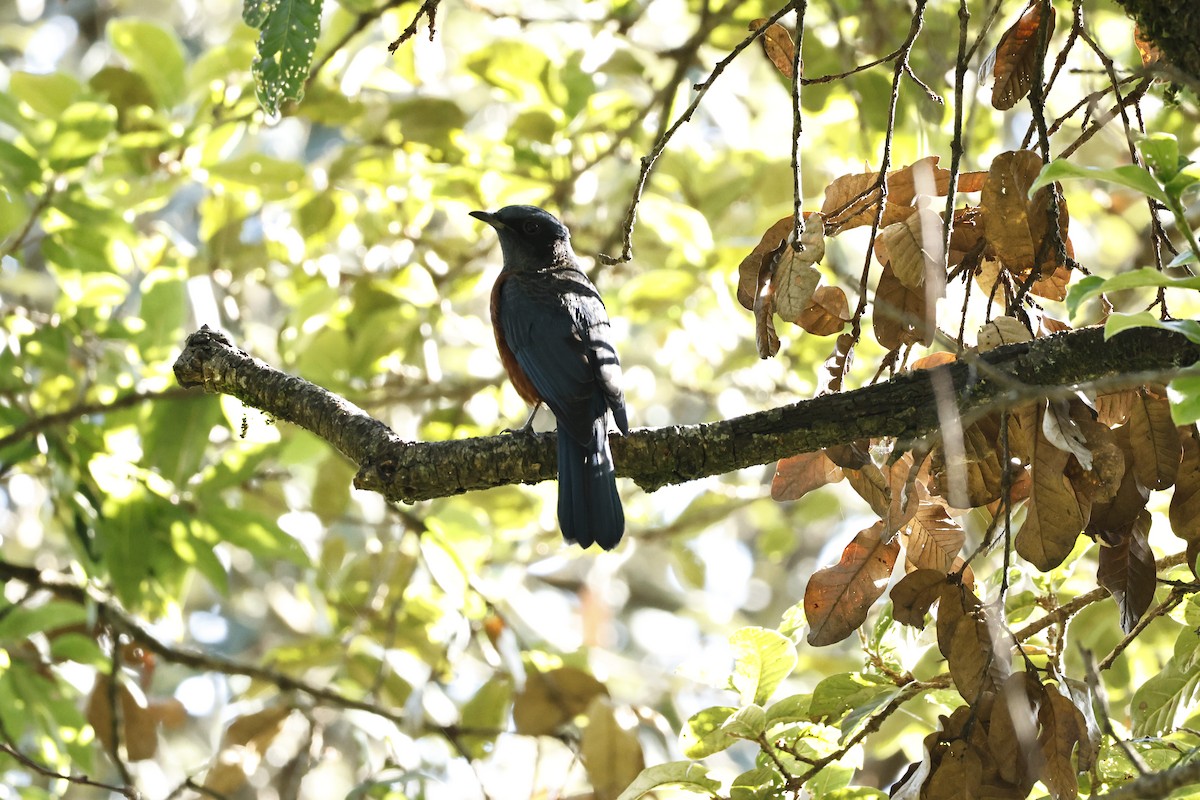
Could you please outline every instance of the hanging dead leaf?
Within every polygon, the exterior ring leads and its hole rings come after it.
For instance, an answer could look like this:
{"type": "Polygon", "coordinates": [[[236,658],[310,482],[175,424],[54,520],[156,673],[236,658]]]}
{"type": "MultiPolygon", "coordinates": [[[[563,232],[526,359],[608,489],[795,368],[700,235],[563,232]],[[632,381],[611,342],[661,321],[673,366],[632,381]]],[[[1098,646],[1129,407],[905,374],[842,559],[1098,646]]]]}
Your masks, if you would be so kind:
{"type": "MultiPolygon", "coordinates": [[[[1182,457],[1169,509],[1169,518],[1172,530],[1176,536],[1188,542],[1200,542],[1200,439],[1195,425],[1180,428],[1182,457]]],[[[1190,563],[1194,566],[1194,559],[1190,563]]]]}
{"type": "Polygon", "coordinates": [[[1040,336],[1047,336],[1066,332],[1072,330],[1071,326],[1067,323],[1044,313],[1040,315],[1040,336]]]}
{"type": "Polygon", "coordinates": [[[1029,292],[1034,295],[1048,299],[1058,301],[1065,300],[1067,288],[1072,271],[1064,265],[1058,265],[1047,275],[1037,279],[1031,284],[1029,292]]]}
{"type": "Polygon", "coordinates": [[[748,310],[754,310],[756,298],[759,294],[770,270],[772,259],[784,244],[793,227],[793,218],[789,215],[776,222],[765,232],[757,245],[742,261],[739,266],[739,280],[737,294],[738,301],[748,310]]]}
{"type": "Polygon", "coordinates": [[[893,537],[889,543],[883,540],[883,523],[879,522],[858,534],[845,548],[838,564],[817,570],[809,580],[804,597],[805,616],[809,624],[808,643],[814,646],[834,644],[847,637],[865,621],[869,609],[886,587],[899,552],[899,542],[893,537]]]}
{"type": "Polygon", "coordinates": [[[939,647],[945,657],[956,689],[968,703],[974,704],[984,692],[994,693],[1011,673],[1008,643],[993,638],[1000,635],[1000,627],[990,625],[984,609],[978,605],[970,609],[960,606],[958,614],[954,615],[953,629],[947,638],[942,631],[949,629],[949,621],[943,626],[942,613],[949,607],[954,607],[953,597],[961,599],[964,595],[947,586],[939,600],[938,637],[939,647]]]}
{"type": "MultiPolygon", "coordinates": [[[[157,739],[158,716],[148,710],[145,696],[131,688],[123,680],[115,687],[115,699],[120,705],[119,743],[124,747],[123,760],[138,761],[153,758],[157,751],[157,739]]],[[[106,752],[112,753],[114,745],[113,739],[114,727],[113,716],[114,694],[110,677],[103,673],[98,673],[88,700],[86,716],[106,752]]]]}
{"type": "Polygon", "coordinates": [[[524,690],[515,695],[513,701],[513,719],[517,733],[532,736],[553,734],[561,726],[583,713],[597,696],[607,695],[606,686],[591,675],[575,667],[561,667],[543,672],[535,670],[528,673],[524,690]]]}
{"type": "MultiPolygon", "coordinates": [[[[984,223],[982,210],[977,207],[963,207],[955,210],[949,246],[948,263],[950,267],[956,267],[965,262],[971,263],[979,261],[982,257],[987,241],[984,235],[984,223]]],[[[985,178],[987,173],[981,173],[985,178]]]]}
{"type": "Polygon", "coordinates": [[[780,255],[773,274],[776,310],[780,317],[789,322],[798,323],[812,300],[820,280],[820,274],[814,265],[824,257],[825,249],[823,232],[819,224],[806,229],[802,237],[805,247],[803,251],[797,251],[787,244],[780,255]]]}
{"type": "Polygon", "coordinates": [[[1148,544],[1148,535],[1151,519],[1150,512],[1143,510],[1133,525],[1123,530],[1102,532],[1100,538],[1103,545],[1099,551],[1097,577],[1098,585],[1108,590],[1116,602],[1121,614],[1120,622],[1123,633],[1129,634],[1153,601],[1156,587],[1156,571],[1155,560],[1148,544]]]}
{"type": "Polygon", "coordinates": [[[905,548],[907,564],[917,569],[931,569],[944,574],[950,570],[965,540],[965,535],[961,527],[950,517],[942,506],[931,502],[925,502],[919,508],[913,518],[901,532],[901,540],[905,548]]]}
{"type": "Polygon", "coordinates": [[[1071,759],[1076,746],[1087,747],[1086,720],[1072,702],[1057,691],[1047,690],[1038,711],[1040,730],[1038,738],[1044,765],[1040,778],[1054,800],[1074,800],[1078,795],[1078,786],[1075,767],[1071,759]]]}
{"type": "Polygon", "coordinates": [[[1033,457],[1030,467],[1032,480],[1026,518],[1014,540],[1016,551],[1041,571],[1045,572],[1059,565],[1071,551],[1078,536],[1083,530],[1086,520],[1074,489],[1064,473],[1069,456],[1039,436],[1035,441],[1033,457]]]}
{"type": "Polygon", "coordinates": [[[922,791],[921,797],[936,798],[973,798],[982,796],[983,764],[978,750],[966,742],[959,740],[953,740],[942,745],[941,755],[922,791]]]}
{"type": "Polygon", "coordinates": [[[1068,474],[1073,486],[1081,497],[1086,497],[1089,505],[1097,503],[1108,503],[1115,497],[1125,474],[1126,468],[1125,454],[1117,442],[1116,434],[1108,427],[1092,419],[1090,410],[1080,402],[1076,401],[1072,405],[1071,416],[1086,445],[1091,457],[1091,468],[1086,470],[1081,463],[1077,470],[1074,463],[1069,464],[1068,474]]]}
{"type": "MultiPolygon", "coordinates": [[[[777,22],[771,24],[759,39],[768,58],[783,76],[790,80],[794,78],[793,68],[794,54],[794,45],[789,32],[784,26],[777,22]]],[[[761,18],[752,21],[749,26],[749,31],[757,31],[767,23],[767,18],[761,18]]]]}
{"type": "Polygon", "coordinates": [[[845,444],[828,447],[825,452],[832,462],[845,470],[858,470],[871,463],[869,440],[856,440],[845,444]]]}
{"type": "Polygon", "coordinates": [[[889,262],[897,279],[907,287],[914,290],[924,289],[926,303],[931,306],[945,295],[946,272],[942,262],[942,219],[937,213],[923,206],[904,220],[888,226],[881,231],[876,243],[879,260],[889,262]]]}
{"type": "Polygon", "coordinates": [[[840,391],[844,377],[849,370],[853,362],[855,338],[853,334],[846,333],[837,337],[833,351],[823,364],[820,372],[819,393],[831,393],[840,391]]]}
{"type": "Polygon", "coordinates": [[[806,331],[817,336],[828,336],[841,331],[850,317],[847,298],[841,288],[830,286],[819,286],[814,293],[808,306],[795,322],[806,331]]]}
{"type": "Polygon", "coordinates": [[[1143,34],[1139,26],[1135,25],[1134,30],[1134,41],[1139,53],[1143,66],[1146,67],[1157,63],[1162,60],[1162,55],[1161,51],[1156,44],[1143,34]]]}
{"type": "Polygon", "coordinates": [[[1031,341],[1033,337],[1027,328],[1018,320],[1012,317],[1004,316],[998,317],[983,325],[977,335],[977,349],[981,352],[986,352],[1003,345],[1031,341]]]}
{"type": "Polygon", "coordinates": [[[630,710],[619,715],[607,695],[596,695],[586,709],[587,722],[583,729],[579,742],[580,756],[592,786],[594,800],[615,800],[637,778],[644,766],[644,755],[638,737],[636,718],[630,710]],[[632,719],[623,725],[618,716],[628,716],[632,719]]]}
{"type": "MultiPolygon", "coordinates": [[[[880,200],[879,175],[879,171],[840,176],[827,186],[821,210],[829,227],[838,232],[861,226],[873,224],[880,200]]],[[[888,196],[881,225],[886,226],[901,221],[916,211],[913,202],[917,195],[944,197],[949,189],[950,171],[937,167],[939,156],[929,156],[901,169],[888,173],[888,196]]],[[[959,192],[979,191],[985,183],[986,173],[961,173],[957,187],[959,192]]]]}
{"type": "Polygon", "coordinates": [[[1044,4],[1049,13],[1045,20],[1045,30],[1043,31],[1043,6],[1040,0],[1032,0],[1017,22],[1003,34],[996,48],[993,75],[995,82],[991,100],[993,107],[999,110],[1008,110],[1029,93],[1036,75],[1040,48],[1039,41],[1048,42],[1054,30],[1055,10],[1049,3],[1044,4]]]}
{"type": "Polygon", "coordinates": [[[968,426],[963,432],[963,439],[950,448],[953,458],[947,458],[947,442],[940,442],[931,453],[929,490],[956,508],[973,508],[983,506],[999,498],[1001,494],[1001,467],[997,442],[997,426],[995,421],[982,420],[968,426]],[[990,430],[983,430],[986,424],[990,430]]]}
{"type": "Polygon", "coordinates": [[[973,279],[981,291],[983,296],[987,298],[989,311],[995,305],[1002,309],[1007,309],[1007,298],[1008,294],[1005,290],[1005,284],[1008,279],[1008,274],[1003,269],[999,260],[993,257],[988,258],[981,258],[973,273],[973,279]]]}
{"type": "Polygon", "coordinates": [[[908,289],[898,280],[889,264],[885,264],[876,288],[874,313],[871,317],[876,340],[888,350],[895,350],[907,344],[923,343],[927,346],[933,341],[933,328],[925,325],[927,310],[924,291],[908,289]]]}
{"type": "Polygon", "coordinates": [[[1137,399],[1136,390],[1127,389],[1098,395],[1094,401],[1098,422],[1110,427],[1122,425],[1128,421],[1133,406],[1137,399]]]}
{"type": "Polygon", "coordinates": [[[1072,417],[1070,404],[1063,400],[1050,400],[1042,417],[1042,433],[1046,441],[1064,452],[1074,455],[1084,470],[1090,470],[1092,466],[1092,455],[1081,428],[1072,417]]]}
{"type": "Polygon", "coordinates": [[[995,759],[1000,777],[1008,783],[1021,789],[1020,797],[1026,797],[1042,770],[1043,762],[1036,738],[1038,729],[1037,712],[1045,692],[1041,683],[1030,672],[1015,672],[1003,683],[994,703],[988,727],[989,748],[995,759]]]}
{"type": "Polygon", "coordinates": [[[771,487],[772,498],[777,501],[797,500],[809,492],[824,485],[841,481],[843,477],[842,469],[832,462],[822,450],[781,459],[778,463],[771,487]]]}
{"type": "Polygon", "coordinates": [[[982,192],[981,204],[984,214],[984,227],[987,238],[997,257],[1014,273],[1024,272],[1033,266],[1038,242],[1032,237],[1030,221],[1031,204],[1027,197],[1028,190],[1043,166],[1041,157],[1031,151],[1007,151],[996,156],[990,167],[988,181],[982,192]]]}
{"type": "Polygon", "coordinates": [[[1146,488],[1153,490],[1165,489],[1174,484],[1178,471],[1182,454],[1182,446],[1179,433],[1171,417],[1169,403],[1164,396],[1144,388],[1139,390],[1131,408],[1129,425],[1133,456],[1133,468],[1138,479],[1146,488]]]}
{"type": "Polygon", "coordinates": [[[935,569],[918,569],[904,576],[892,589],[890,595],[893,605],[893,616],[896,621],[917,628],[924,628],[926,623],[925,618],[934,602],[939,599],[943,587],[947,582],[946,573],[935,569]]]}
{"type": "Polygon", "coordinates": [[[235,718],[225,730],[222,736],[220,756],[206,774],[204,784],[206,789],[221,796],[228,796],[242,788],[258,767],[265,753],[275,741],[292,711],[288,706],[275,705],[235,718]]]}
{"type": "Polygon", "coordinates": [[[1102,530],[1121,530],[1127,528],[1133,524],[1146,506],[1149,492],[1139,481],[1132,466],[1133,456],[1129,425],[1125,425],[1112,430],[1113,440],[1121,452],[1125,467],[1115,494],[1110,501],[1097,501],[1093,504],[1089,526],[1089,531],[1094,534],[1102,530]]]}
{"type": "Polygon", "coordinates": [[[756,341],[756,346],[759,357],[765,359],[777,354],[781,344],[774,323],[775,306],[774,287],[772,283],[768,282],[756,298],[754,306],[756,341]]]}
{"type": "Polygon", "coordinates": [[[914,494],[904,492],[912,462],[912,455],[906,454],[889,466],[886,473],[872,463],[867,463],[856,469],[846,469],[844,474],[851,487],[866,501],[885,524],[885,531],[889,534],[899,530],[913,517],[918,506],[918,497],[914,494]]]}

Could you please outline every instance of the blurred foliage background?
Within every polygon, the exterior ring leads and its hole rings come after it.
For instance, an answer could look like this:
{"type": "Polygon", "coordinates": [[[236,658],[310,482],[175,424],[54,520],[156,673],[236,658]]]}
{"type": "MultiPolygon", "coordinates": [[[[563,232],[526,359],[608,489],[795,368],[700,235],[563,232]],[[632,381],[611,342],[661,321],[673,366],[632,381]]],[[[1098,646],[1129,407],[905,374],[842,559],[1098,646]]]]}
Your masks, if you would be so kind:
{"type": "MultiPolygon", "coordinates": [[[[750,625],[795,634],[805,580],[873,518],[867,505],[840,487],[780,505],[767,496],[774,464],[644,494],[623,482],[629,533],[620,550],[602,555],[563,546],[554,517],[554,483],[508,487],[398,508],[350,487],[355,468],[319,439],[229,399],[177,389],[170,369],[187,333],[205,324],[228,331],[241,349],[358,403],[407,439],[427,441],[490,435],[521,420],[527,409],[502,375],[485,306],[500,263],[494,237],[466,213],[520,202],[548,206],[564,220],[612,315],[633,426],[683,425],[716,420],[812,396],[834,341],[785,328],[779,358],[758,359],[752,318],[736,304],[737,266],[769,225],[792,210],[790,87],[756,46],[733,60],[659,158],[638,208],[633,261],[603,267],[594,256],[617,253],[640,162],[713,69],[776,4],[753,1],[643,0],[442,3],[392,55],[387,47],[415,18],[421,3],[327,2],[305,97],[271,118],[260,109],[251,72],[258,38],[235,1],[19,0],[0,9],[0,293],[0,528],[6,584],[0,618],[0,797],[105,796],[108,791],[62,775],[139,788],[148,796],[291,797],[616,797],[596,776],[680,758],[679,730],[697,710],[731,704],[732,632],[750,625]],[[637,756],[604,754],[568,723],[580,712],[633,736],[637,756]],[[558,688],[531,687],[529,676],[560,668],[558,688]],[[558,697],[582,704],[564,719],[558,697]],[[116,733],[125,758],[107,758],[116,733]]],[[[836,176],[879,168],[892,78],[887,67],[804,87],[803,190],[812,199],[836,176]]],[[[912,11],[904,4],[850,0],[809,5],[803,53],[807,76],[840,73],[899,47],[912,11]]],[[[1147,264],[1148,208],[1137,196],[1077,182],[1067,187],[1076,259],[1101,275],[1147,264]]],[[[856,747],[820,793],[889,785],[957,697],[935,691],[888,723],[871,753],[856,747]]],[[[1031,122],[1028,110],[994,111],[975,69],[1018,4],[968,2],[976,34],[999,11],[967,78],[965,170],[985,169],[996,152],[1019,147],[1031,122]]],[[[825,676],[858,673],[890,647],[909,670],[935,659],[928,634],[905,630],[862,647],[800,648],[779,696],[807,693],[825,676]]],[[[952,109],[905,83],[890,147],[894,165],[950,152],[952,109]]],[[[953,84],[958,5],[933,4],[909,61],[914,72],[946,99],[953,84]]],[[[1155,670],[1183,622],[1162,616],[1114,670],[1113,707],[1155,670]]],[[[1130,21],[1105,2],[1085,2],[1088,29],[1124,72],[1140,64],[1130,21]]],[[[1197,148],[1196,105],[1150,93],[1140,104],[1149,129],[1176,134],[1185,153],[1197,148]]],[[[1078,50],[1048,103],[1061,113],[1109,81],[1094,53],[1078,50]]],[[[1087,607],[1071,628],[1090,649],[1106,653],[1122,636],[1111,604],[1087,607]]],[[[1074,561],[1048,575],[1012,571],[1013,596],[1028,601],[1074,590],[1074,561]]],[[[857,287],[864,239],[832,240],[822,270],[830,284],[857,287]]],[[[1073,159],[1106,167],[1129,160],[1125,136],[1114,126],[1090,138],[1073,159]]],[[[711,758],[712,775],[723,782],[754,767],[759,748],[744,742],[711,758]]],[[[884,351],[868,337],[860,344],[850,386],[870,382],[884,351]]],[[[1000,561],[975,564],[984,580],[1000,561]]],[[[1055,135],[1078,135],[1078,119],[1055,135]]]]}

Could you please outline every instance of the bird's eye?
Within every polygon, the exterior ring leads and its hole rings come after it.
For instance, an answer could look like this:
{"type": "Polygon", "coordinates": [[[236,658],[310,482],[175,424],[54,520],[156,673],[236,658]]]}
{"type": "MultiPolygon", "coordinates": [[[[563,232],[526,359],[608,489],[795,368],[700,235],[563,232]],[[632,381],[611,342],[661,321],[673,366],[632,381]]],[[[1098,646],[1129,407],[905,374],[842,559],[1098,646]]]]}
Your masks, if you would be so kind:
{"type": "Polygon", "coordinates": [[[539,230],[539,224],[534,221],[527,221],[522,225],[523,231],[527,234],[536,234],[539,230]]]}

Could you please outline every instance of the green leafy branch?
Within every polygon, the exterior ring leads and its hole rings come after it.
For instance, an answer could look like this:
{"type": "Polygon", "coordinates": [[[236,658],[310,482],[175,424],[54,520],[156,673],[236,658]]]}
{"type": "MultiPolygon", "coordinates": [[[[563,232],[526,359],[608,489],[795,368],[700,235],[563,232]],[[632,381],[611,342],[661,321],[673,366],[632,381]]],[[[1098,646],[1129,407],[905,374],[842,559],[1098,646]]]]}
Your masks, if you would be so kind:
{"type": "MultiPolygon", "coordinates": [[[[1139,150],[1145,165],[1131,164],[1110,168],[1082,166],[1060,159],[1046,165],[1029,189],[1030,196],[1039,189],[1055,182],[1070,179],[1090,179],[1104,181],[1135,190],[1158,202],[1171,213],[1177,228],[1184,234],[1188,246],[1165,267],[1174,268],[1197,263],[1200,246],[1185,214],[1184,195],[1200,185],[1200,165],[1181,154],[1176,136],[1167,134],[1153,134],[1141,140],[1139,150]]],[[[1068,290],[1066,301],[1068,310],[1073,320],[1083,303],[1100,295],[1126,289],[1152,287],[1200,291],[1200,276],[1172,277],[1152,267],[1145,267],[1108,278],[1094,275],[1081,279],[1068,290]]],[[[1112,313],[1105,322],[1105,339],[1133,327],[1153,327],[1178,332],[1194,343],[1200,343],[1200,319],[1163,319],[1147,310],[1135,313],[1112,313]]],[[[1194,366],[1184,370],[1167,386],[1174,421],[1181,426],[1200,420],[1200,369],[1194,366]]]]}

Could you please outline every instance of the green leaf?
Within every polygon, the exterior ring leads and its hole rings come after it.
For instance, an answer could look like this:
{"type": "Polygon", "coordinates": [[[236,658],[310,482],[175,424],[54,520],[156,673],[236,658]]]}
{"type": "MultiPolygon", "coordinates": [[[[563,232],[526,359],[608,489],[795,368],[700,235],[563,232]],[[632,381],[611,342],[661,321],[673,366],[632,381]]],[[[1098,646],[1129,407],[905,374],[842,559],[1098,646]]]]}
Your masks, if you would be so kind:
{"type": "Polygon", "coordinates": [[[1200,646],[1200,635],[1192,627],[1183,627],[1179,633],[1174,653],[1163,669],[1146,680],[1135,692],[1131,701],[1134,736],[1152,736],[1174,728],[1177,722],[1186,718],[1194,710],[1200,686],[1200,659],[1195,658],[1196,649],[1200,646]]]}
{"type": "Polygon", "coordinates": [[[716,797],[721,783],[711,778],[704,766],[688,761],[666,763],[646,768],[619,796],[616,800],[636,800],[651,791],[666,787],[678,787],[683,789],[716,797]]]}
{"type": "Polygon", "coordinates": [[[730,636],[730,642],[734,652],[735,660],[734,672],[731,679],[734,690],[738,692],[742,705],[765,704],[781,681],[791,674],[797,662],[795,647],[789,639],[776,631],[758,627],[747,627],[739,630],[730,636]]]}
{"type": "Polygon", "coordinates": [[[1067,308],[1072,318],[1076,315],[1078,308],[1085,302],[1103,293],[1109,293],[1132,288],[1153,287],[1200,290],[1200,277],[1192,276],[1176,278],[1149,267],[1119,274],[1107,279],[1095,275],[1087,276],[1070,287],[1066,299],[1067,308]]]}
{"type": "Polygon", "coordinates": [[[257,97],[263,109],[272,115],[279,113],[281,105],[288,100],[298,101],[302,98],[320,31],[321,0],[278,0],[271,6],[261,27],[261,34],[258,41],[258,54],[253,64],[257,97]]]}
{"type": "Polygon", "coordinates": [[[1133,189],[1168,205],[1170,200],[1163,188],[1145,168],[1131,164],[1109,169],[1079,165],[1063,160],[1055,160],[1043,168],[1028,190],[1028,196],[1032,197],[1037,190],[1054,182],[1070,179],[1089,179],[1105,181],[1133,189]]]}
{"type": "Polygon", "coordinates": [[[177,486],[183,486],[197,473],[210,446],[209,438],[212,428],[222,420],[222,414],[219,403],[214,396],[189,396],[180,399],[156,401],[143,427],[143,466],[150,468],[177,486]]]}
{"type": "Polygon", "coordinates": [[[726,720],[723,729],[731,736],[743,739],[754,740],[764,733],[767,725],[767,715],[763,708],[756,704],[750,704],[739,709],[726,720]]]}
{"type": "Polygon", "coordinates": [[[768,726],[779,724],[791,723],[810,719],[810,707],[813,695],[807,694],[799,694],[784,698],[774,703],[766,709],[768,726]]]}
{"type": "Polygon", "coordinates": [[[266,561],[282,558],[300,566],[309,566],[310,560],[300,543],[280,529],[274,522],[253,512],[223,506],[219,507],[206,507],[203,511],[203,517],[216,531],[221,540],[237,546],[266,561]]]}
{"type": "Polygon", "coordinates": [[[41,178],[43,168],[36,158],[17,146],[0,138],[0,176],[4,176],[6,188],[10,190],[23,189],[41,178]]]}
{"type": "Polygon", "coordinates": [[[162,108],[172,108],[184,98],[184,71],[185,61],[182,43],[174,32],[153,22],[135,19],[115,19],[108,22],[107,37],[114,50],[128,62],[132,70],[142,76],[162,108]]]}
{"type": "Polygon", "coordinates": [[[1194,367],[1185,371],[1185,373],[1173,379],[1167,386],[1167,395],[1171,405],[1172,418],[1176,425],[1189,425],[1200,420],[1200,371],[1194,367]]]}
{"type": "Polygon", "coordinates": [[[20,641],[34,633],[47,631],[79,624],[87,621],[88,613],[86,608],[78,603],[56,600],[51,600],[39,606],[9,606],[0,622],[0,641],[20,641]]]}
{"type": "Polygon", "coordinates": [[[1164,183],[1172,179],[1187,162],[1186,159],[1181,160],[1178,143],[1175,136],[1165,133],[1157,133],[1144,137],[1137,145],[1138,149],[1154,176],[1164,183]]]}
{"type": "Polygon", "coordinates": [[[1196,253],[1189,248],[1183,250],[1165,266],[1168,268],[1174,268],[1188,264],[1197,263],[1198,259],[1196,253]]]}
{"type": "Polygon", "coordinates": [[[500,675],[486,682],[463,707],[459,725],[465,731],[486,731],[490,733],[470,734],[463,734],[462,739],[463,746],[473,758],[482,758],[492,752],[499,733],[504,729],[512,702],[513,690],[512,679],[506,675],[500,675]]]}
{"type": "Polygon", "coordinates": [[[34,74],[23,72],[13,72],[9,79],[9,91],[15,97],[29,106],[37,113],[48,118],[58,118],[76,99],[82,88],[79,80],[63,73],[34,74]]]}
{"type": "Polygon", "coordinates": [[[54,661],[70,661],[94,667],[100,667],[111,662],[110,658],[99,646],[94,638],[80,633],[73,632],[53,637],[51,644],[51,656],[54,661]]]}
{"type": "Polygon", "coordinates": [[[692,759],[701,759],[721,751],[735,743],[733,736],[723,728],[726,721],[737,711],[730,707],[711,707],[696,713],[686,722],[680,736],[680,745],[684,755],[692,759]]]}
{"type": "Polygon", "coordinates": [[[1124,313],[1113,313],[1106,321],[1104,332],[1107,339],[1128,328],[1148,327],[1171,331],[1181,334],[1194,343],[1200,344],[1200,321],[1194,320],[1162,320],[1149,311],[1128,314],[1124,313]]]}
{"type": "Polygon", "coordinates": [[[264,23],[280,0],[245,0],[242,15],[243,20],[247,25],[256,29],[261,28],[264,23]]]}
{"type": "Polygon", "coordinates": [[[238,185],[240,187],[259,190],[265,199],[279,199],[293,195],[305,177],[304,167],[298,163],[274,158],[254,153],[249,153],[243,156],[216,164],[208,168],[209,177],[215,182],[238,185]]]}
{"type": "Polygon", "coordinates": [[[877,708],[879,697],[893,697],[898,688],[891,682],[881,676],[859,673],[843,673],[823,678],[814,689],[809,709],[810,719],[835,723],[839,721],[849,712],[860,707],[877,708]]]}

